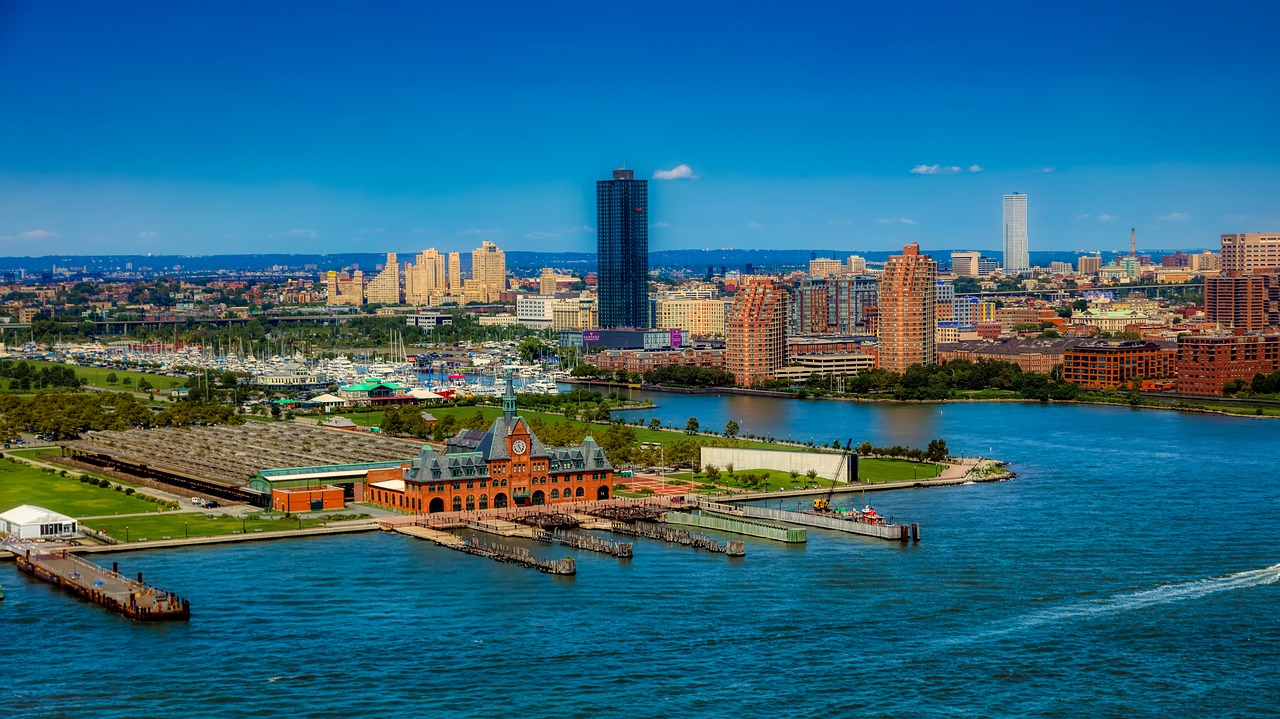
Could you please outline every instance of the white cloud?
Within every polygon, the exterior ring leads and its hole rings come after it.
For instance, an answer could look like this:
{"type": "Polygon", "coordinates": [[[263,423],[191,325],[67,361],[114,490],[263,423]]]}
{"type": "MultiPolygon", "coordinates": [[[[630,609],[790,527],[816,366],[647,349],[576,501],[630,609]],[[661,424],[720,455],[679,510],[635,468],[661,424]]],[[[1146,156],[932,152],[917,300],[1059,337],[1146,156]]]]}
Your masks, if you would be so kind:
{"type": "Polygon", "coordinates": [[[967,168],[958,166],[944,166],[939,164],[929,165],[921,164],[911,168],[910,173],[920,175],[948,175],[961,174],[966,172],[971,173],[981,173],[984,169],[982,166],[975,164],[968,166],[967,168]]]}
{"type": "Polygon", "coordinates": [[[1161,221],[1185,221],[1191,219],[1191,214],[1183,212],[1172,212],[1159,216],[1157,219],[1161,221]]]}
{"type": "Polygon", "coordinates": [[[1090,219],[1091,215],[1087,213],[1083,213],[1085,214],[1080,214],[1075,217],[1075,221],[1082,221],[1090,219]]]}
{"type": "Polygon", "coordinates": [[[144,231],[139,233],[139,238],[146,240],[154,239],[158,237],[157,233],[153,231],[144,231]]]}
{"type": "Polygon", "coordinates": [[[653,178],[659,180],[698,179],[698,176],[694,174],[691,168],[688,164],[680,164],[669,170],[659,170],[654,172],[653,178]]]}
{"type": "Polygon", "coordinates": [[[661,222],[656,222],[650,225],[650,227],[655,228],[671,228],[671,223],[663,222],[659,221],[661,222]]]}
{"type": "Polygon", "coordinates": [[[37,240],[57,238],[59,236],[58,233],[52,231],[40,229],[33,230],[22,232],[20,236],[24,239],[32,239],[37,240]]]}
{"type": "Polygon", "coordinates": [[[899,218],[899,222],[903,224],[911,225],[915,225],[919,224],[917,221],[909,218],[899,218]]]}
{"type": "Polygon", "coordinates": [[[874,223],[881,224],[898,224],[917,225],[918,221],[908,218],[877,218],[874,223]]]}
{"type": "Polygon", "coordinates": [[[753,220],[746,223],[746,226],[751,229],[759,229],[763,228],[763,224],[753,220]]]}
{"type": "Polygon", "coordinates": [[[312,229],[304,228],[294,228],[288,231],[290,236],[297,237],[304,237],[310,239],[316,239],[318,236],[318,232],[312,229]]]}
{"type": "Polygon", "coordinates": [[[1037,173],[1046,174],[1051,174],[1056,172],[1056,168],[1052,167],[1033,168],[1033,172],[1037,173]]]}
{"type": "Polygon", "coordinates": [[[1120,219],[1119,217],[1106,213],[1096,216],[1096,220],[1100,222],[1109,222],[1114,221],[1120,219]]]}

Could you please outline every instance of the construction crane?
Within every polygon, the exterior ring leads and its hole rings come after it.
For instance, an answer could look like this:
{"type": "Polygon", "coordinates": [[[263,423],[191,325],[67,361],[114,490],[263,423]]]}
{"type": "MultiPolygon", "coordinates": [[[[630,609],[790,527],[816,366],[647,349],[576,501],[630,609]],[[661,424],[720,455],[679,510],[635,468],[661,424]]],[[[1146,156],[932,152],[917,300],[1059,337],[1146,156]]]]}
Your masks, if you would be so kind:
{"type": "Polygon", "coordinates": [[[824,513],[833,511],[830,507],[830,503],[834,495],[836,479],[841,476],[841,471],[843,470],[851,449],[852,441],[850,437],[841,458],[833,478],[831,486],[826,496],[814,500],[813,505],[814,512],[819,512],[824,513]]]}

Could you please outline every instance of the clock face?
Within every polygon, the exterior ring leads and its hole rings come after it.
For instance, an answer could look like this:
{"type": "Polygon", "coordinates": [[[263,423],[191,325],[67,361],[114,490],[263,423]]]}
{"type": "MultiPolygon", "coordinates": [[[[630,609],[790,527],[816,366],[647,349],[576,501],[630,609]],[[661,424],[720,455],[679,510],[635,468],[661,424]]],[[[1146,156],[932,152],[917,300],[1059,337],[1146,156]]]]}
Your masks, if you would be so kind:
{"type": "Polygon", "coordinates": [[[523,455],[527,449],[527,445],[525,441],[521,439],[518,439],[513,442],[512,447],[513,452],[518,455],[523,455]]]}

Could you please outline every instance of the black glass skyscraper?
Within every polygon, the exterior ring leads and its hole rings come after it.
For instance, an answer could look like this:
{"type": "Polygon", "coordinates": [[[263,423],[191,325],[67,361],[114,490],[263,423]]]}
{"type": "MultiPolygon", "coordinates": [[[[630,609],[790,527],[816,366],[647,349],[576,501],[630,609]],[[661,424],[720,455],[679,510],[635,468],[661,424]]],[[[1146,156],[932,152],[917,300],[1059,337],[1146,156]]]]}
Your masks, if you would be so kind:
{"type": "Polygon", "coordinates": [[[598,289],[600,326],[604,328],[625,327],[644,328],[648,322],[648,226],[647,181],[634,179],[633,170],[620,169],[613,171],[612,179],[597,181],[598,289]]]}

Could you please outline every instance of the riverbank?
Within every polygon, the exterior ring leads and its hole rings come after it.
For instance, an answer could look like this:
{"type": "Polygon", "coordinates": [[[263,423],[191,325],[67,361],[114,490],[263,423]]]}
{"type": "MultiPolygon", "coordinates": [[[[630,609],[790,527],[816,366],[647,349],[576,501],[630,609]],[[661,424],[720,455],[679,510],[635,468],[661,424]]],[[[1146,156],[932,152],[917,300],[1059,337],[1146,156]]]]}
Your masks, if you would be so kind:
{"type": "MultiPolygon", "coordinates": [[[[371,520],[337,526],[319,527],[297,530],[278,530],[200,537],[152,540],[115,544],[85,544],[65,547],[70,554],[103,554],[210,545],[333,535],[342,535],[379,530],[381,525],[371,520]]],[[[7,552],[0,552],[0,561],[10,561],[15,557],[7,552]]]]}

